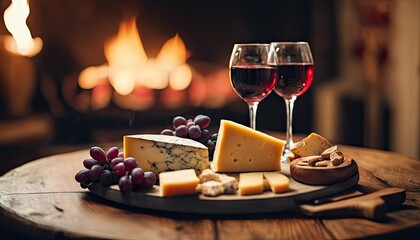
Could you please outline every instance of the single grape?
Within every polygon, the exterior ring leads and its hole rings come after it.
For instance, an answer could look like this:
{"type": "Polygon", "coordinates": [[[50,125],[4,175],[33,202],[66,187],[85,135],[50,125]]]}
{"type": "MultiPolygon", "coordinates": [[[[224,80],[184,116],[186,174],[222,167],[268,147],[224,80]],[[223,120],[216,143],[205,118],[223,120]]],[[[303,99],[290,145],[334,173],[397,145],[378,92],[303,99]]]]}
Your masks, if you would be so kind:
{"type": "Polygon", "coordinates": [[[195,124],[192,120],[191,122],[188,122],[186,126],[188,127],[186,128],[189,128],[196,125],[195,124]]]}
{"type": "Polygon", "coordinates": [[[134,168],[131,172],[131,177],[134,184],[139,185],[143,183],[144,177],[144,173],[143,169],[136,167],[138,168],[134,168]]]}
{"type": "Polygon", "coordinates": [[[98,161],[94,160],[95,159],[87,158],[89,159],[85,159],[83,162],[83,164],[86,169],[90,169],[93,165],[98,164],[98,161]]]}
{"type": "Polygon", "coordinates": [[[119,153],[119,149],[116,147],[111,147],[108,151],[107,150],[106,157],[108,160],[109,161],[117,157],[118,157],[119,153]]]}
{"type": "Polygon", "coordinates": [[[195,125],[196,126],[191,126],[188,130],[188,134],[190,138],[194,139],[198,139],[201,135],[201,131],[200,127],[195,125]]]}
{"type": "Polygon", "coordinates": [[[184,117],[180,116],[176,116],[173,120],[173,125],[174,129],[175,129],[182,125],[186,125],[187,124],[187,120],[184,117]]]}
{"type": "Polygon", "coordinates": [[[120,177],[117,175],[116,174],[114,171],[111,171],[112,175],[112,184],[118,184],[118,182],[120,177]]]}
{"type": "Polygon", "coordinates": [[[103,171],[100,177],[100,183],[104,186],[110,186],[112,184],[113,178],[112,172],[109,170],[103,170],[103,171]]]}
{"type": "Polygon", "coordinates": [[[214,142],[210,140],[208,140],[208,141],[205,145],[208,149],[209,152],[214,152],[215,146],[214,142]]]}
{"type": "Polygon", "coordinates": [[[209,130],[205,129],[202,129],[201,131],[201,135],[198,140],[200,140],[198,141],[204,144],[208,142],[207,141],[210,139],[210,134],[209,130]]]}
{"type": "Polygon", "coordinates": [[[124,162],[125,167],[125,171],[131,172],[132,170],[138,166],[138,165],[137,161],[133,158],[131,157],[129,157],[125,159],[124,162]]]}
{"type": "Polygon", "coordinates": [[[200,126],[202,129],[206,128],[210,125],[211,121],[211,118],[207,116],[203,115],[198,115],[194,120],[195,124],[200,126]]]}
{"type": "Polygon", "coordinates": [[[174,132],[170,129],[165,129],[159,134],[164,135],[173,136],[174,134],[174,132]]]}
{"type": "Polygon", "coordinates": [[[93,181],[98,181],[101,175],[103,170],[102,166],[97,164],[97,165],[92,166],[92,168],[90,170],[89,174],[89,178],[93,181]]]}
{"type": "Polygon", "coordinates": [[[149,171],[144,173],[144,179],[141,185],[142,188],[149,189],[153,187],[156,181],[156,177],[155,174],[149,171]]]}
{"type": "Polygon", "coordinates": [[[118,156],[119,158],[123,158],[124,160],[124,152],[119,152],[118,156]]]}
{"type": "Polygon", "coordinates": [[[217,141],[218,135],[218,133],[215,133],[211,135],[211,140],[213,141],[217,141]]]}
{"type": "Polygon", "coordinates": [[[180,125],[182,126],[178,126],[175,131],[175,134],[176,136],[184,138],[187,137],[188,133],[188,128],[184,125],[180,125]]]}
{"type": "Polygon", "coordinates": [[[118,184],[119,188],[123,193],[130,192],[133,187],[133,184],[131,178],[128,176],[124,176],[120,178],[118,184]]]}
{"type": "Polygon", "coordinates": [[[110,168],[113,169],[114,169],[115,165],[117,165],[119,163],[124,162],[124,158],[118,157],[113,159],[112,159],[109,164],[110,168]]]}
{"type": "Polygon", "coordinates": [[[84,170],[80,170],[77,174],[76,172],[75,179],[76,181],[80,183],[90,180],[89,175],[90,169],[82,169],[84,170]]]}
{"type": "Polygon", "coordinates": [[[89,187],[92,183],[92,181],[88,180],[87,181],[81,182],[80,185],[83,189],[84,187],[84,189],[89,187]]]}
{"type": "Polygon", "coordinates": [[[126,172],[125,166],[123,162],[119,162],[121,163],[116,164],[113,169],[116,175],[119,176],[123,176],[127,173],[126,172]]]}
{"type": "Polygon", "coordinates": [[[98,161],[99,163],[104,164],[106,163],[106,158],[104,150],[102,148],[95,146],[90,149],[90,156],[94,159],[98,161]]]}

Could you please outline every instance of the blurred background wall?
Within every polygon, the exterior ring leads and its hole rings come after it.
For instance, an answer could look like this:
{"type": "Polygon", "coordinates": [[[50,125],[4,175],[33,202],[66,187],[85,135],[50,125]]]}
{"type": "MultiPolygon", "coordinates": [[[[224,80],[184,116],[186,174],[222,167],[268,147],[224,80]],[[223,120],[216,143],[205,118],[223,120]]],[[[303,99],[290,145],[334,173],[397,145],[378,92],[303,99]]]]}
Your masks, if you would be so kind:
{"type": "MultiPolygon", "coordinates": [[[[197,114],[207,114],[213,118],[212,131],[217,131],[217,123],[222,117],[248,125],[247,105],[231,90],[228,74],[228,63],[233,44],[239,42],[308,41],[312,48],[316,68],[314,81],[310,89],[295,102],[294,133],[303,135],[316,131],[336,143],[390,150],[419,159],[419,102],[419,50],[419,0],[345,0],[333,1],[293,0],[273,1],[266,0],[226,1],[113,1],[109,0],[69,1],[40,0],[28,2],[31,10],[27,23],[34,37],[40,37],[43,42],[42,50],[36,56],[28,57],[12,53],[3,46],[10,34],[4,22],[0,20],[0,147],[7,157],[2,171],[40,156],[112,142],[120,143],[124,133],[157,133],[170,125],[173,117],[177,115],[192,117],[197,114]],[[145,57],[153,60],[165,49],[164,45],[181,46],[171,52],[182,52],[182,42],[187,50],[185,63],[191,72],[191,81],[185,89],[166,88],[157,90],[141,87],[126,96],[117,93],[106,77],[88,76],[99,81],[89,88],[80,86],[80,73],[90,66],[99,71],[110,60],[105,56],[104,44],[117,34],[121,23],[134,17],[145,57]]],[[[257,128],[264,131],[285,131],[285,111],[283,99],[273,93],[260,104],[257,119],[257,128]]],[[[11,0],[0,0],[1,15],[10,6],[11,0]]]]}

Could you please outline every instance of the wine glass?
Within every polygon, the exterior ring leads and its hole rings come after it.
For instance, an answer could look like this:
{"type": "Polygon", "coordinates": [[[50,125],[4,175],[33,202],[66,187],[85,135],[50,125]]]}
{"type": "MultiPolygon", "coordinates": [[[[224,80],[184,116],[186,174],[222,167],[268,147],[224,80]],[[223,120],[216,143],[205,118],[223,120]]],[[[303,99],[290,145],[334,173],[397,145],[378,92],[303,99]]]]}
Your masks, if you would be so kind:
{"type": "Polygon", "coordinates": [[[290,149],[293,143],[292,127],[293,109],[296,98],[306,92],[311,85],[314,74],[314,64],[310,48],[308,42],[271,42],[272,46],[277,56],[277,65],[278,69],[277,76],[277,83],[274,89],[275,92],[284,99],[286,106],[287,119],[286,140],[287,142],[282,157],[282,162],[287,162],[287,158],[291,154],[290,149]]]}
{"type": "Polygon", "coordinates": [[[249,43],[247,44],[234,44],[234,45],[229,64],[231,85],[235,91],[249,106],[250,124],[251,128],[255,130],[256,128],[256,114],[259,103],[270,94],[276,84],[277,78],[277,58],[271,44],[253,43],[249,43]]]}

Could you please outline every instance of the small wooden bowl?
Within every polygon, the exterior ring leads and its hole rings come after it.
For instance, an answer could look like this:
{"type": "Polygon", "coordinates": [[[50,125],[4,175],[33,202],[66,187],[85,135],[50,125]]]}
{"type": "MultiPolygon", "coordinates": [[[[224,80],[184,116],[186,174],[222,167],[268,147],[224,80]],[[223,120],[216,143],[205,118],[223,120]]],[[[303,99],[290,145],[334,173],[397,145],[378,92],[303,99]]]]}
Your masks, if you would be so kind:
{"type": "Polygon", "coordinates": [[[292,161],[290,165],[290,171],[292,178],[299,182],[311,185],[326,185],[336,183],[345,180],[358,173],[358,167],[356,163],[353,159],[348,156],[344,156],[344,160],[341,164],[337,166],[333,166],[330,160],[325,160],[329,164],[325,167],[301,166],[296,164],[302,161],[302,159],[298,158],[292,161]]]}

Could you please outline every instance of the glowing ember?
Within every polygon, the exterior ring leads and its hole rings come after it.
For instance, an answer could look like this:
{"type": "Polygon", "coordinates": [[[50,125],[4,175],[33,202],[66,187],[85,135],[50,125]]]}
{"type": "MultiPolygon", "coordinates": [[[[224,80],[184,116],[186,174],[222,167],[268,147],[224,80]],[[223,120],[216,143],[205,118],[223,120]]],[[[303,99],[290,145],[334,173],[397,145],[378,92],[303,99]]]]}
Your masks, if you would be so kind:
{"type": "Polygon", "coordinates": [[[177,35],[167,41],[161,49],[156,58],[148,58],[143,47],[136,25],[134,18],[121,24],[118,34],[105,42],[105,55],[109,65],[105,65],[97,67],[89,67],[83,70],[79,76],[79,87],[86,89],[91,89],[107,80],[119,95],[127,95],[132,94],[136,87],[145,87],[151,89],[164,89],[169,86],[176,90],[181,90],[185,89],[191,84],[192,74],[190,67],[186,64],[187,56],[187,50],[181,38],[177,35]]]}
{"type": "Polygon", "coordinates": [[[37,38],[33,39],[30,30],[26,24],[26,20],[28,17],[30,12],[29,5],[27,0],[12,0],[11,5],[5,10],[4,15],[4,19],[7,30],[11,33],[13,37],[6,38],[4,42],[4,46],[7,51],[25,56],[32,57],[39,53],[42,48],[43,43],[41,39],[37,38]]]}

